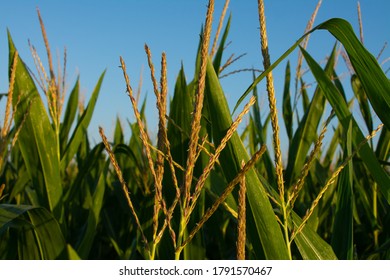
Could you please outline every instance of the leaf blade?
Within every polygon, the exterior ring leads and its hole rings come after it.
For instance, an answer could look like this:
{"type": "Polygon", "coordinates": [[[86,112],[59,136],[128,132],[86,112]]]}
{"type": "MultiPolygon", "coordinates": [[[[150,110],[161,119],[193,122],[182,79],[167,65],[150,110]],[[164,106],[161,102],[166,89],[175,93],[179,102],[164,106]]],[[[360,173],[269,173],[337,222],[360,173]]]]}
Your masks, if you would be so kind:
{"type": "MultiPolygon", "coordinates": [[[[248,208],[250,220],[247,222],[256,224],[257,234],[261,241],[266,259],[288,259],[288,254],[286,245],[280,228],[264,188],[256,174],[254,169],[250,169],[246,175],[247,185],[247,196],[249,201],[250,209],[248,208]]],[[[213,136],[213,141],[217,144],[221,141],[232,122],[226,99],[213,66],[209,59],[206,72],[206,86],[205,95],[210,108],[209,110],[212,124],[213,136]]],[[[249,157],[241,140],[236,131],[220,155],[221,166],[228,181],[231,181],[241,168],[241,160],[248,161],[249,157]]]]}

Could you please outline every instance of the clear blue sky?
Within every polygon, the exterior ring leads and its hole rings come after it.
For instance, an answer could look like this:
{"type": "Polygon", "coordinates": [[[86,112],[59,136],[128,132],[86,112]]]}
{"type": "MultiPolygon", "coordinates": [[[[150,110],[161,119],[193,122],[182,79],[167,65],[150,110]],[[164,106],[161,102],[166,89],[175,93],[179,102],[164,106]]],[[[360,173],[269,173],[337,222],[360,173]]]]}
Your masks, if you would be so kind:
{"type": "MultiPolygon", "coordinates": [[[[189,81],[192,77],[195,55],[199,38],[200,27],[203,22],[207,4],[207,0],[164,1],[156,0],[142,1],[138,0],[120,1],[93,1],[89,0],[47,1],[18,0],[18,1],[0,1],[0,92],[6,92],[8,85],[7,76],[8,50],[6,30],[9,29],[20,55],[31,69],[35,69],[28,46],[28,39],[35,45],[41,57],[45,61],[45,50],[40,31],[36,8],[40,9],[46,28],[50,44],[54,55],[61,54],[65,45],[68,53],[67,81],[69,90],[74,86],[77,75],[80,75],[81,89],[87,101],[101,73],[107,68],[107,71],[90,128],[93,143],[100,141],[97,131],[99,125],[104,127],[110,139],[116,118],[118,115],[126,126],[126,119],[134,122],[130,101],[125,93],[125,85],[119,63],[119,56],[123,56],[126,62],[133,88],[137,88],[140,73],[143,68],[144,81],[142,91],[142,97],[148,95],[148,105],[147,117],[153,129],[157,115],[144,48],[144,43],[148,44],[152,51],[156,70],[159,71],[160,56],[162,51],[166,51],[168,62],[169,93],[172,94],[176,77],[182,61],[189,81]]],[[[274,61],[302,35],[306,25],[317,3],[315,0],[273,1],[265,0],[271,61],[274,61]]],[[[231,0],[228,12],[232,14],[232,24],[229,38],[232,42],[225,55],[248,53],[241,60],[232,66],[230,70],[254,67],[262,70],[262,61],[259,45],[259,27],[257,11],[257,0],[231,0]]],[[[378,54],[386,41],[390,42],[390,0],[361,0],[365,45],[374,55],[378,54]]],[[[330,18],[339,17],[347,19],[358,33],[357,0],[323,0],[315,25],[330,18]]],[[[252,73],[244,72],[222,80],[229,103],[232,107],[251,82],[252,73]]],[[[321,60],[330,52],[335,40],[323,30],[314,34],[310,40],[308,50],[316,59],[321,60]]],[[[277,97],[281,101],[285,61],[275,72],[277,97]]],[[[216,0],[215,18],[218,19],[223,7],[224,0],[216,0]]],[[[259,88],[265,108],[267,108],[263,83],[259,88]]],[[[297,52],[289,57],[295,70],[297,52]]],[[[388,47],[380,59],[390,56],[388,47]]],[[[0,118],[3,119],[4,110],[1,108],[0,118]]],[[[215,32],[217,25],[217,20],[212,28],[215,32]]],[[[389,69],[390,62],[383,66],[389,69]]]]}

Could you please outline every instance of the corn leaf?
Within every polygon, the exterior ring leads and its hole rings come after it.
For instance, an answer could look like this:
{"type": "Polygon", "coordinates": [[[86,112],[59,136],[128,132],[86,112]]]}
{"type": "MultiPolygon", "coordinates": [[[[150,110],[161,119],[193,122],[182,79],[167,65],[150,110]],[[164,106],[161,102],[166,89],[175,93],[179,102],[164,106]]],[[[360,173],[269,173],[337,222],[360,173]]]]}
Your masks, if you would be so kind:
{"type": "Polygon", "coordinates": [[[384,161],[388,161],[390,156],[390,130],[385,127],[384,127],[379,138],[378,143],[376,149],[376,154],[380,160],[384,161]]]}
{"type": "Polygon", "coordinates": [[[308,109],[310,102],[307,91],[306,86],[307,88],[306,84],[302,78],[301,76],[300,81],[301,87],[302,105],[304,113],[308,109]]]}
{"type": "Polygon", "coordinates": [[[345,20],[337,18],[334,18],[320,24],[305,34],[300,38],[280,57],[267,69],[263,73],[259,75],[238,100],[233,111],[234,112],[244,99],[263,78],[271,71],[275,68],[292,52],[296,49],[306,36],[319,29],[326,29],[337,39],[342,43],[349,57],[356,74],[359,78],[366,93],[375,111],[386,126],[389,127],[390,123],[390,115],[386,113],[390,110],[390,95],[387,93],[390,92],[390,82],[380,67],[374,56],[369,53],[364,47],[354,33],[350,24],[345,20]]]}
{"type": "Polygon", "coordinates": [[[357,75],[353,74],[351,78],[351,82],[353,91],[358,101],[360,110],[363,118],[370,133],[373,129],[373,122],[369,103],[367,99],[367,96],[365,92],[357,75]]]}
{"type": "Polygon", "coordinates": [[[60,137],[61,151],[61,155],[62,155],[66,147],[71,127],[75,118],[78,106],[79,92],[79,79],[77,79],[76,83],[70,94],[65,112],[64,119],[60,129],[60,137]]]}
{"type": "MultiPolygon", "coordinates": [[[[254,169],[252,169],[246,174],[247,188],[247,195],[249,202],[250,220],[247,222],[256,224],[257,234],[261,241],[264,252],[267,259],[288,259],[288,255],[287,250],[282,233],[265,190],[258,178],[254,169]]],[[[207,65],[206,76],[206,85],[205,96],[208,102],[213,134],[213,140],[217,146],[224,136],[232,121],[226,99],[213,66],[209,60],[207,65]]],[[[234,134],[227,144],[220,156],[220,163],[227,181],[231,181],[241,168],[241,160],[248,161],[249,157],[241,140],[237,133],[234,134]]]]}
{"type": "MultiPolygon", "coordinates": [[[[260,145],[266,144],[267,132],[267,119],[269,122],[269,114],[264,123],[262,122],[258,94],[256,85],[253,89],[253,94],[256,99],[256,103],[252,107],[252,112],[254,124],[254,128],[251,130],[251,134],[257,138],[256,143],[254,143],[255,146],[260,145]]],[[[276,181],[275,173],[275,169],[270,154],[268,150],[266,150],[263,156],[260,164],[263,164],[265,169],[267,173],[267,179],[271,185],[275,185],[276,181]]],[[[255,73],[253,70],[253,80],[255,80],[255,73]]]]}
{"type": "MultiPolygon", "coordinates": [[[[323,239],[312,229],[308,226],[305,226],[301,232],[295,237],[294,242],[296,244],[301,255],[304,260],[336,260],[337,258],[331,246],[323,239]]],[[[294,228],[298,228],[302,221],[301,219],[297,214],[293,212],[291,220],[292,218],[294,228]]]]}
{"type": "Polygon", "coordinates": [[[58,223],[57,222],[50,212],[43,208],[25,205],[0,204],[0,236],[10,229],[16,230],[18,238],[17,237],[18,254],[20,259],[59,259],[65,248],[65,241],[58,223]]]}
{"type": "MultiPolygon", "coordinates": [[[[338,178],[337,187],[337,200],[336,204],[335,217],[332,234],[332,246],[339,260],[340,259],[344,259],[353,260],[353,209],[353,192],[352,188],[353,184],[353,173],[352,162],[349,163],[342,171],[338,178]]],[[[352,154],[352,122],[351,121],[345,134],[344,151],[344,160],[352,154]]]]}
{"type": "Polygon", "coordinates": [[[67,244],[66,248],[67,252],[68,260],[81,260],[80,256],[77,253],[74,249],[70,244],[67,244]]]}
{"type": "MultiPolygon", "coordinates": [[[[327,99],[331,105],[344,129],[348,129],[348,121],[351,115],[347,105],[336,87],[318,64],[302,47],[301,50],[309,66],[319,85],[322,89],[327,99]]],[[[378,185],[387,202],[390,203],[390,178],[380,164],[375,154],[367,142],[360,150],[359,153],[364,163],[378,185]]],[[[353,135],[353,143],[356,148],[365,138],[354,118],[352,119],[353,135]]]]}
{"type": "Polygon", "coordinates": [[[119,144],[123,144],[124,142],[124,135],[120,120],[119,121],[119,117],[117,117],[116,125],[115,127],[114,134],[114,138],[113,140],[115,145],[119,144]]]}
{"type": "Polygon", "coordinates": [[[100,214],[103,204],[103,200],[105,189],[105,184],[106,174],[108,171],[109,161],[107,161],[103,170],[100,170],[100,173],[96,180],[94,188],[95,189],[90,202],[88,216],[86,223],[85,229],[81,241],[76,248],[78,255],[83,259],[88,259],[89,255],[95,237],[96,231],[100,218],[100,214]]]}
{"type": "Polygon", "coordinates": [[[75,129],[61,159],[61,170],[65,170],[69,163],[76,153],[79,147],[82,142],[87,130],[89,124],[91,120],[95,106],[100,91],[101,85],[105,74],[105,70],[100,77],[95,88],[93,92],[90,100],[87,107],[83,113],[77,124],[75,129]]]}
{"type": "Polygon", "coordinates": [[[219,76],[219,72],[221,65],[222,57],[225,46],[226,40],[229,32],[231,20],[231,14],[229,17],[222,36],[220,44],[214,58],[213,64],[214,66],[214,68],[218,76],[219,76]]]}
{"type": "MultiPolygon", "coordinates": [[[[24,62],[18,57],[13,95],[13,106],[19,105],[15,113],[15,124],[18,128],[22,123],[24,118],[26,118],[18,138],[18,143],[30,177],[34,187],[37,191],[40,204],[53,212],[55,217],[60,221],[62,214],[62,190],[59,166],[59,159],[58,140],[52,127],[44,105],[31,76],[25,66],[24,62]]],[[[9,49],[9,57],[10,69],[16,50],[9,31],[8,31],[9,49]]]]}
{"type": "Polygon", "coordinates": [[[267,74],[274,70],[285,58],[295,50],[304,39],[305,38],[307,34],[306,34],[299,39],[281,56],[258,76],[247,89],[240,97],[237,102],[233,110],[233,114],[242,102],[253,90],[257,85],[260,82],[267,76],[267,74]]]}
{"type": "Polygon", "coordinates": [[[314,29],[326,29],[336,38],[342,43],[347,53],[354,70],[359,79],[364,90],[368,97],[373,108],[383,123],[390,129],[390,117],[389,113],[390,107],[390,82],[381,68],[374,56],[368,52],[354,33],[351,25],[346,20],[335,18],[327,21],[319,25],[314,29]]]}
{"type": "MultiPolygon", "coordinates": [[[[326,100],[320,86],[314,91],[314,96],[311,101],[300,122],[299,121],[298,127],[293,137],[288,153],[288,161],[286,171],[286,180],[291,186],[299,173],[304,165],[310,148],[317,139],[317,132],[325,107],[325,102],[326,100]]],[[[336,49],[334,47],[324,71],[330,76],[332,74],[335,60],[336,49]]]]}
{"type": "Polygon", "coordinates": [[[291,102],[290,85],[291,76],[290,63],[288,62],[286,67],[285,74],[284,92],[283,95],[283,108],[282,106],[283,117],[289,142],[291,141],[293,134],[293,121],[292,123],[293,118],[293,114],[291,102]]]}
{"type": "MultiPolygon", "coordinates": [[[[296,245],[303,259],[308,260],[333,260],[337,259],[337,258],[331,246],[319,235],[313,229],[306,225],[301,232],[298,233],[293,241],[296,245]]],[[[296,212],[292,211],[291,213],[291,217],[289,217],[289,225],[290,230],[298,228],[302,222],[302,220],[296,212]]],[[[260,180],[264,186],[268,191],[273,198],[280,203],[280,197],[276,190],[271,186],[269,184],[263,177],[259,176],[260,180]]]]}
{"type": "MultiPolygon", "coordinates": [[[[182,66],[177,78],[174,91],[174,95],[170,107],[170,115],[169,113],[170,120],[168,123],[167,134],[171,147],[171,151],[173,159],[182,166],[185,166],[187,156],[187,152],[191,127],[192,98],[192,96],[189,89],[188,89],[183,66],[182,66]]],[[[179,182],[182,182],[182,176],[177,173],[179,182]]]]}

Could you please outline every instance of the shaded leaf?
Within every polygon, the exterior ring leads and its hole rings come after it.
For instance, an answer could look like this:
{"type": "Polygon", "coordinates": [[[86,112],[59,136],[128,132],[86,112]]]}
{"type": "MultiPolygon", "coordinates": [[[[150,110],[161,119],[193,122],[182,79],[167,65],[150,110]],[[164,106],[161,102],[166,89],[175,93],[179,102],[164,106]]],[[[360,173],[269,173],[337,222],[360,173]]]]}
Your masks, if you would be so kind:
{"type": "Polygon", "coordinates": [[[18,237],[17,242],[19,258],[22,259],[48,259],[50,260],[59,258],[65,248],[65,241],[58,223],[52,215],[44,208],[25,205],[0,204],[0,235],[4,234],[8,229],[15,229],[18,237]]]}

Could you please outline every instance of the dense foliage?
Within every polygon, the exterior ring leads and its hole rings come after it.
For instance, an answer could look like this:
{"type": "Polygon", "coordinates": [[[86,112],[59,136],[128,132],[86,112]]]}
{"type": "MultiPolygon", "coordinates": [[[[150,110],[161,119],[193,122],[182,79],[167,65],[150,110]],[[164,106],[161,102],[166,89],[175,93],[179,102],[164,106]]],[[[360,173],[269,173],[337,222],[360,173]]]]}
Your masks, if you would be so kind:
{"type": "MultiPolygon", "coordinates": [[[[210,6],[199,46],[193,79],[187,82],[183,66],[178,75],[172,98],[167,106],[165,55],[162,56],[162,72],[159,86],[153,69],[150,51],[146,48],[155,88],[157,106],[159,110],[159,127],[157,143],[152,145],[146,129],[145,101],[139,109],[127,78],[125,62],[121,61],[128,92],[137,120],[130,124],[131,138],[126,140],[121,123],[117,121],[112,142],[108,142],[101,128],[102,142],[94,146],[89,143],[87,133],[104,75],[100,77],[85,109],[79,107],[79,81],[75,84],[65,105],[62,83],[50,65],[50,76],[39,66],[41,80],[35,78],[20,58],[9,33],[9,93],[0,97],[7,99],[0,140],[0,259],[236,259],[239,250],[248,259],[390,259],[390,179],[389,174],[390,82],[376,60],[360,42],[347,22],[341,19],[331,19],[317,26],[300,39],[281,57],[257,76],[237,103],[236,109],[249,95],[253,96],[237,120],[233,120],[219,78],[220,70],[226,66],[222,59],[230,24],[230,17],[214,55],[209,55],[209,41],[212,10],[210,6]],[[270,152],[275,147],[266,144],[272,115],[264,116],[257,102],[257,85],[276,67],[280,67],[286,65],[282,115],[288,138],[287,160],[280,175],[270,152]],[[335,63],[338,52],[336,46],[331,52],[323,69],[300,44],[311,33],[319,29],[327,30],[339,41],[353,72],[349,90],[339,81],[335,63]],[[291,66],[286,60],[298,47],[316,82],[316,88],[309,93],[303,76],[297,73],[295,79],[298,90],[293,97],[291,66]],[[360,112],[364,123],[358,123],[349,106],[353,101],[360,112]],[[240,136],[235,129],[246,112],[248,120],[240,136]],[[375,113],[383,124],[377,130],[374,125],[375,113]],[[326,147],[321,144],[326,132],[330,140],[326,147]],[[353,90],[354,97],[348,101],[345,92],[353,90]],[[246,199],[238,195],[238,188],[246,194],[246,199]],[[370,131],[367,139],[362,131],[370,131]]],[[[273,137],[279,132],[272,127],[273,137]]]]}

